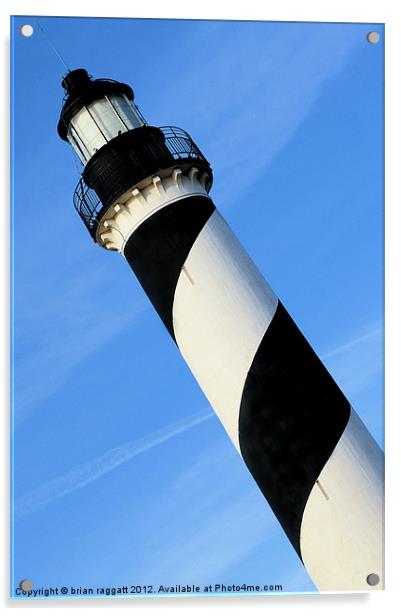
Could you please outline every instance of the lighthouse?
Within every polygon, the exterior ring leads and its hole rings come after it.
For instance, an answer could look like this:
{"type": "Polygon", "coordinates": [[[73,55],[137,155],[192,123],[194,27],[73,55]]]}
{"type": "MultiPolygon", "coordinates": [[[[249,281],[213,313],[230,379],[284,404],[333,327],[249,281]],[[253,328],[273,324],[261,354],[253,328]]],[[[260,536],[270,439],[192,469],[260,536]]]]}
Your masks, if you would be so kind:
{"type": "Polygon", "coordinates": [[[129,85],[109,79],[94,79],[82,68],[71,71],[62,80],[65,95],[57,134],[72,146],[84,168],[73,197],[74,205],[93,240],[103,249],[120,252],[132,269],[232,441],[318,589],[322,591],[374,590],[383,588],[383,453],[216,207],[210,196],[213,180],[211,165],[186,131],[172,126],[150,127],[134,102],[134,92],[129,85]]]}

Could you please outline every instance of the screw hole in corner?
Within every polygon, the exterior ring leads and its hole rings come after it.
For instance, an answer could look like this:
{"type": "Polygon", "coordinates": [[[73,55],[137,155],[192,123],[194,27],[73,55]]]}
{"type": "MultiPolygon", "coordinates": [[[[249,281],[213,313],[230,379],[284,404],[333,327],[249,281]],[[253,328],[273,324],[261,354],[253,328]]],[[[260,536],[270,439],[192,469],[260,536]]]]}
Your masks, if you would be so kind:
{"type": "Polygon", "coordinates": [[[20,583],[19,586],[20,589],[26,592],[28,592],[32,590],[33,586],[31,580],[27,579],[23,579],[20,583]]]}
{"type": "Polygon", "coordinates": [[[377,44],[380,40],[380,36],[378,32],[372,31],[367,34],[367,39],[370,44],[377,44]]]}
{"type": "Polygon", "coordinates": [[[367,576],[366,580],[369,586],[376,586],[380,581],[380,576],[375,573],[371,573],[367,576]]]}
{"type": "Polygon", "coordinates": [[[33,34],[34,30],[31,24],[23,24],[25,25],[21,26],[20,31],[21,35],[25,37],[31,37],[33,34]]]}

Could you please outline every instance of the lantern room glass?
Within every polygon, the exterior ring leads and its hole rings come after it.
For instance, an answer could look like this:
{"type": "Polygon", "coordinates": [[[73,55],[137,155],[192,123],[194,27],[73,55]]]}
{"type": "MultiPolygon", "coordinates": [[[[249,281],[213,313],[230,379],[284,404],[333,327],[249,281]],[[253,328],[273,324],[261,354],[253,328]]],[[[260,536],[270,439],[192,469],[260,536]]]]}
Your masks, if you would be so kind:
{"type": "Polygon", "coordinates": [[[83,107],[79,112],[74,115],[69,124],[67,134],[68,140],[84,166],[92,156],[104,145],[112,139],[123,133],[146,124],[142,115],[134,104],[124,95],[109,95],[97,100],[83,107]]]}

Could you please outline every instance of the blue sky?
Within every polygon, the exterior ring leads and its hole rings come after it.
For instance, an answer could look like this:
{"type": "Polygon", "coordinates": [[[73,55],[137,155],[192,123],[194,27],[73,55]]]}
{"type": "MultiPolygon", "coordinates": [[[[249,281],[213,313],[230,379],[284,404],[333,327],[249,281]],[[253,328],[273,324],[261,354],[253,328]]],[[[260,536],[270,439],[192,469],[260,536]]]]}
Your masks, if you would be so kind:
{"type": "MultiPolygon", "coordinates": [[[[102,586],[140,584],[281,583],[286,591],[315,591],[314,586],[134,276],[121,257],[96,247],[72,206],[72,194],[81,169],[71,149],[59,139],[56,130],[63,93],[60,84],[64,70],[37,27],[31,39],[20,36],[18,27],[35,19],[19,17],[12,22],[13,100],[13,408],[13,469],[14,505],[12,589],[26,577],[36,586],[102,586]]],[[[385,36],[381,25],[56,18],[39,19],[71,68],[84,67],[95,77],[110,77],[133,85],[138,106],[150,124],[179,126],[188,131],[213,165],[215,179],[212,198],[379,443],[383,443],[383,43],[368,45],[365,34],[373,29],[385,36]]]]}

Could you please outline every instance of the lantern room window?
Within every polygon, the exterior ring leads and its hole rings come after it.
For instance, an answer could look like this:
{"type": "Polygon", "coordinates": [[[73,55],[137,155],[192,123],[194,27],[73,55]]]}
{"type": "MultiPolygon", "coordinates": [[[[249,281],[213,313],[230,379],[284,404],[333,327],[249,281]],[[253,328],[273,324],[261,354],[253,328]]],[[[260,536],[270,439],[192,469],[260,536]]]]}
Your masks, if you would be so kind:
{"type": "Polygon", "coordinates": [[[130,102],[126,95],[109,95],[97,100],[85,106],[77,113],[73,117],[70,122],[67,134],[68,139],[83,164],[86,164],[93,154],[108,142],[122,133],[137,128],[146,124],[145,120],[135,105],[130,102]]]}

